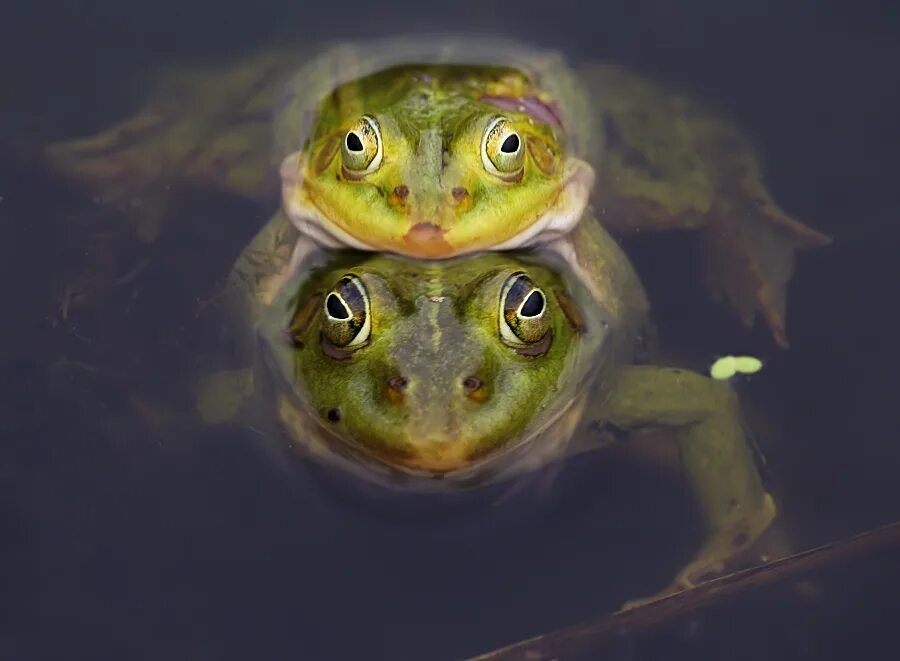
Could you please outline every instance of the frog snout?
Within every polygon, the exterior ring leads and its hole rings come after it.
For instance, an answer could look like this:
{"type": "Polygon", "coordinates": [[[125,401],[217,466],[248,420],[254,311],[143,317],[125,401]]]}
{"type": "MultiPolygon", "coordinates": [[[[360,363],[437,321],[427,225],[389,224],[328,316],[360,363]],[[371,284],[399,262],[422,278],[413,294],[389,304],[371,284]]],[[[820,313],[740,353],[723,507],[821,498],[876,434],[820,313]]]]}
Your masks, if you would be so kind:
{"type": "Polygon", "coordinates": [[[446,368],[422,372],[397,373],[387,378],[384,385],[384,397],[388,407],[400,414],[403,438],[409,454],[402,460],[408,467],[440,473],[460,468],[471,461],[472,448],[478,441],[472,422],[476,412],[482,410],[488,394],[488,389],[483,378],[472,370],[452,371],[446,368]]]}
{"type": "Polygon", "coordinates": [[[454,379],[419,377],[397,374],[386,379],[384,391],[387,400],[394,404],[417,404],[437,412],[446,403],[452,408],[455,400],[463,399],[478,403],[484,402],[487,397],[487,389],[484,380],[476,374],[468,374],[454,379]]]}

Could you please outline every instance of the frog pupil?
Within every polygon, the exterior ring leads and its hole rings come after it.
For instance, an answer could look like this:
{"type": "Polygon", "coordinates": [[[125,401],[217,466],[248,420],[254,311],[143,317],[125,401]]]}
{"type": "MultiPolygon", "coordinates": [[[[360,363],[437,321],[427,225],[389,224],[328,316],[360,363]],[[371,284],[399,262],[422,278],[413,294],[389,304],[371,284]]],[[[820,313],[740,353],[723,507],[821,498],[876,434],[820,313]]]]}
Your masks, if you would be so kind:
{"type": "Polygon", "coordinates": [[[510,134],[504,141],[501,146],[501,151],[508,154],[515,153],[519,148],[520,141],[518,136],[515,134],[510,134]]]}
{"type": "Polygon", "coordinates": [[[364,149],[361,139],[355,132],[351,131],[347,133],[346,140],[346,144],[349,151],[356,152],[362,152],[364,149]]]}
{"type": "Polygon", "coordinates": [[[538,316],[543,312],[544,306],[544,296],[537,290],[533,290],[522,305],[520,313],[522,317],[534,317],[538,316]]]}
{"type": "Polygon", "coordinates": [[[326,308],[330,316],[335,319],[344,320],[350,318],[350,313],[345,304],[334,293],[330,293],[326,300],[326,308]]]}

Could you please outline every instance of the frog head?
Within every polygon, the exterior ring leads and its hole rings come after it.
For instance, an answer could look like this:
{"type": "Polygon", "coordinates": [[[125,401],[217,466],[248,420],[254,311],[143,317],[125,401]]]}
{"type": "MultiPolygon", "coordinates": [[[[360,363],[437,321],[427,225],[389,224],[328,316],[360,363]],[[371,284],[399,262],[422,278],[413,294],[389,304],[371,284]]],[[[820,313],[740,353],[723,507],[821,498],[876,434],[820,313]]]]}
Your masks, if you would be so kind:
{"type": "Polygon", "coordinates": [[[304,147],[286,158],[281,166],[284,210],[300,230],[327,246],[391,252],[418,258],[447,258],[483,249],[514,248],[531,243],[536,237],[564,234],[579,220],[595,175],[588,164],[568,154],[563,121],[552,100],[535,87],[522,72],[507,68],[436,65],[394,67],[342,85],[322,101],[315,124],[304,147]]]}
{"type": "Polygon", "coordinates": [[[330,449],[407,474],[438,476],[480,466],[530,440],[566,413],[600,362],[608,328],[587,318],[558,273],[541,264],[512,258],[513,253],[487,253],[455,260],[418,262],[395,256],[364,253],[354,261],[324,268],[276,302],[268,336],[270,365],[280,376],[280,415],[296,440],[324,439],[330,449]]]}

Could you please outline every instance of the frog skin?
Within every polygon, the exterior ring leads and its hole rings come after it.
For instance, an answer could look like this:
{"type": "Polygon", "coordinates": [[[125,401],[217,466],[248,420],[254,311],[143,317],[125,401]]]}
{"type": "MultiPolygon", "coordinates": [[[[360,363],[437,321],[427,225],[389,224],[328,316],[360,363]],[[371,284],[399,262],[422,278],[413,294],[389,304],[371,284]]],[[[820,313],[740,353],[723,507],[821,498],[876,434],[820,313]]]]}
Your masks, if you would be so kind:
{"type": "MultiPolygon", "coordinates": [[[[575,275],[555,250],[492,252],[446,260],[414,260],[386,253],[336,252],[319,255],[320,261],[297,273],[288,266],[298,230],[280,216],[265,227],[238,259],[231,276],[231,301],[238,305],[256,357],[254,377],[240,376],[244,396],[256,389],[302,453],[361,479],[410,492],[480,488],[560,465],[559,460],[599,445],[595,429],[608,423],[624,431],[659,427],[669,430],[679,446],[684,468],[709,527],[705,542],[667,590],[681,589],[722,570],[726,561],[749,548],[769,526],[777,509],[762,484],[742,424],[739,404],[731,386],[683,369],[635,363],[635,347],[650,312],[640,281],[616,242],[598,224],[584,225],[574,230],[586,273],[575,275]]],[[[201,410],[213,419],[224,398],[215,381],[233,379],[234,372],[211,377],[212,394],[201,400],[201,410]]]]}
{"type": "Polygon", "coordinates": [[[784,297],[796,250],[825,245],[830,240],[780,209],[761,181],[759,157],[737,126],[688,96],[616,65],[592,63],[573,69],[557,54],[495,39],[401,40],[337,45],[312,57],[298,50],[264,53],[213,71],[178,71],[162,79],[141,113],[93,137],[52,145],[47,153],[52,168],[88,183],[104,199],[127,205],[136,196],[144,201],[139,234],[150,241],[159,233],[160,196],[174,182],[209,185],[250,197],[270,193],[280,172],[283,211],[301,231],[294,263],[297,269],[307,254],[324,247],[386,251],[417,258],[446,259],[485,249],[512,249],[549,244],[570,256],[574,227],[598,222],[618,233],[680,229],[698,230],[704,244],[710,289],[728,299],[748,326],[760,312],[779,346],[787,346],[784,297]],[[265,110],[276,108],[273,132],[265,110]],[[287,84],[289,71],[305,64],[287,84]]]}

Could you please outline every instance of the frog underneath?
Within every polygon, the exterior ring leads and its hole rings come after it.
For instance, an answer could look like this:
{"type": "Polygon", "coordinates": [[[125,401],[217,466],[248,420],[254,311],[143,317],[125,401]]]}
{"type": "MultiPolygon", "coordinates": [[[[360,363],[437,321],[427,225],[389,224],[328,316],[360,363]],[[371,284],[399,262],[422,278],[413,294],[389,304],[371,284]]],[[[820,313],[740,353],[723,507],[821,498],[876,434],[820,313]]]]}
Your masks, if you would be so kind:
{"type": "Polygon", "coordinates": [[[656,426],[669,429],[679,445],[686,473],[708,524],[707,539],[673,585],[682,587],[722,568],[725,561],[753,544],[775,517],[775,504],[763,486],[745,437],[736,396],[729,385],[686,370],[635,363],[634,350],[649,310],[639,280],[615,241],[597,225],[582,226],[578,243],[589,252],[579,256],[593,282],[589,285],[552,251],[487,253],[441,261],[418,261],[386,254],[334,253],[311,269],[282,279],[272,265],[287,267],[296,230],[282,219],[263,231],[235,265],[232,288],[249,307],[244,322],[257,338],[257,370],[276,385],[266,396],[282,426],[311,457],[337,466],[358,478],[412,491],[466,488],[513,479],[545,467],[583,448],[589,428],[608,423],[626,431],[656,426]]]}

